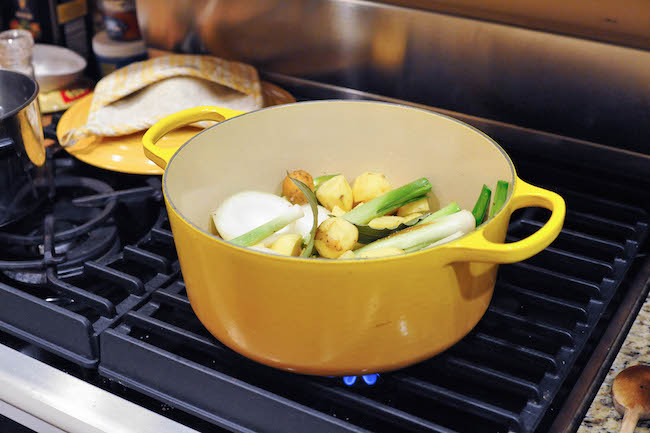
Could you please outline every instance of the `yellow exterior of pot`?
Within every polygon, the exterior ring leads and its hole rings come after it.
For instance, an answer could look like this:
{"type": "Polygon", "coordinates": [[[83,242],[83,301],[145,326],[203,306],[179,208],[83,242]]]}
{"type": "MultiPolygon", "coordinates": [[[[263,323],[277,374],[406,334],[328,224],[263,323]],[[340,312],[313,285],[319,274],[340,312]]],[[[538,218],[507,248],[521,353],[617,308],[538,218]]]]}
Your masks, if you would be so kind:
{"type": "MultiPolygon", "coordinates": [[[[513,190],[503,209],[488,222],[470,234],[442,246],[400,256],[367,260],[341,260],[303,259],[269,255],[229,244],[198,228],[183,217],[165,195],[172,230],[190,302],[198,318],[213,335],[235,351],[266,365],[300,373],[322,375],[357,375],[397,369],[434,356],[457,342],[475,326],[484,314],[492,297],[498,264],[523,260],[541,251],[555,239],[561,230],[565,212],[564,201],[557,194],[527,184],[515,176],[513,190]],[[509,219],[514,210],[528,206],[551,208],[552,217],[538,232],[519,242],[504,244],[509,219]]],[[[170,116],[149,130],[143,140],[146,154],[164,168],[174,151],[156,147],[155,142],[171,129],[201,119],[216,119],[215,115],[206,112],[224,112],[216,108],[202,107],[170,116]]]]}

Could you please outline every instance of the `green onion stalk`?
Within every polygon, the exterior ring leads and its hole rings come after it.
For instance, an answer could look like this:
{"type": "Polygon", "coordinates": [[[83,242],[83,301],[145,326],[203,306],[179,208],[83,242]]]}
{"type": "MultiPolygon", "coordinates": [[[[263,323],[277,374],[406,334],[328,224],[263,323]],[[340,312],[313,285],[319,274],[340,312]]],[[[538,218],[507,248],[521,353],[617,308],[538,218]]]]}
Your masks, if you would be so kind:
{"type": "Polygon", "coordinates": [[[475,228],[475,220],[472,214],[466,210],[462,210],[453,214],[440,218],[433,223],[415,226],[369,244],[355,251],[356,255],[357,254],[381,248],[395,247],[406,251],[412,248],[419,246],[422,248],[432,243],[448,237],[458,232],[467,233],[475,228]]]}
{"type": "Polygon", "coordinates": [[[255,245],[259,243],[284,227],[304,216],[304,212],[300,206],[294,205],[289,208],[279,216],[264,224],[242,235],[230,240],[230,242],[236,245],[247,247],[255,245]]]}
{"type": "Polygon", "coordinates": [[[454,201],[443,208],[431,214],[424,218],[415,225],[427,224],[433,222],[438,219],[442,217],[447,216],[459,212],[461,209],[459,205],[454,201]]]}
{"type": "Polygon", "coordinates": [[[459,238],[465,235],[467,233],[462,231],[458,231],[444,238],[437,241],[431,242],[427,242],[411,247],[404,249],[405,253],[409,253],[421,250],[421,249],[433,247],[447,243],[451,241],[459,238]]]}
{"type": "Polygon", "coordinates": [[[499,212],[502,208],[506,200],[507,195],[509,187],[509,183],[500,179],[497,183],[494,200],[492,207],[490,211],[489,218],[491,218],[499,212]]]}
{"type": "Polygon", "coordinates": [[[341,217],[356,225],[362,225],[366,224],[373,219],[384,215],[404,205],[423,198],[431,189],[431,185],[426,178],[422,178],[390,191],[353,209],[341,217]]]}
{"type": "Polygon", "coordinates": [[[486,218],[488,214],[488,208],[490,203],[491,191],[486,185],[483,185],[481,192],[472,212],[475,218],[476,223],[476,227],[483,223],[486,218]]]}

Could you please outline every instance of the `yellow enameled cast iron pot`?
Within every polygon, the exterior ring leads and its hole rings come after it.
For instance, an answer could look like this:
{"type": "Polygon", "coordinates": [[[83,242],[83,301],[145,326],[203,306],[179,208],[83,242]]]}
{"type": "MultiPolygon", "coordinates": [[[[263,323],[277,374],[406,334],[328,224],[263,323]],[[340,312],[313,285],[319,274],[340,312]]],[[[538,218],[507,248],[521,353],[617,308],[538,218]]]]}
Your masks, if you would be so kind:
{"type": "Polygon", "coordinates": [[[217,339],[236,351],[263,364],[300,373],[322,375],[358,375],[396,369],[421,361],[447,349],[468,333],[482,317],[492,297],[498,264],[525,260],[547,247],[559,235],[565,215],[565,203],[559,195],[520,181],[508,156],[492,139],[460,121],[428,111],[392,104],[358,101],[318,101],[277,106],[244,114],[214,107],[198,107],[169,116],[152,127],[143,138],[145,154],[165,170],[163,182],[164,195],[189,300],[198,318],[217,339]],[[395,186],[426,176],[432,184],[431,203],[443,206],[454,200],[470,211],[484,183],[493,187],[499,179],[510,181],[509,198],[500,212],[470,234],[441,246],[401,256],[364,260],[301,259],[267,254],[229,244],[217,237],[209,215],[228,196],[248,189],[278,193],[287,170],[305,169],[315,177],[326,173],[343,173],[350,180],[365,171],[384,172],[395,186]],[[514,243],[503,243],[512,211],[533,205],[553,211],[547,223],[533,235],[514,243]],[[223,121],[193,137],[179,149],[165,148],[162,138],[168,131],[201,120],[223,121]]]}

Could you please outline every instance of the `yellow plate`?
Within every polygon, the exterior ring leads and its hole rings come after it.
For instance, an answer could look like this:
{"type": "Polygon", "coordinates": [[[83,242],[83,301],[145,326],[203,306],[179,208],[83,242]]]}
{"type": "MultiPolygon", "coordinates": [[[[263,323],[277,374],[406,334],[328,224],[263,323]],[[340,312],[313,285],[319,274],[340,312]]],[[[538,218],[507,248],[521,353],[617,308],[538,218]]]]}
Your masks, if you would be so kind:
{"type": "MultiPolygon", "coordinates": [[[[85,163],[108,170],[134,174],[162,175],[164,171],[145,156],[142,145],[142,137],[146,131],[118,137],[90,137],[82,139],[75,145],[63,148],[69,153],[85,163]]],[[[57,126],[57,135],[60,141],[65,133],[71,129],[79,127],[86,123],[89,109],[92,101],[93,92],[82,98],[64,113],[57,126]]],[[[265,106],[279,105],[295,102],[294,98],[286,91],[268,82],[262,82],[262,88],[265,106]]],[[[167,134],[160,142],[162,147],[177,148],[202,130],[192,127],[184,127],[167,134]]]]}

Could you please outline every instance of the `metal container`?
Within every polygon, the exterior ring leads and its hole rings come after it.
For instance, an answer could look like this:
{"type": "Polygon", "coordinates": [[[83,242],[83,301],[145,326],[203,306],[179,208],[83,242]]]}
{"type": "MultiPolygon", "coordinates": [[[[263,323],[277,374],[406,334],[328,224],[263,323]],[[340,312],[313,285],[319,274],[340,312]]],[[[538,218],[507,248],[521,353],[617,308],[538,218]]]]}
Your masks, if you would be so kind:
{"type": "Polygon", "coordinates": [[[517,177],[513,163],[501,147],[484,134],[457,120],[431,112],[394,104],[360,101],[319,101],[283,105],[243,114],[213,107],[198,107],[169,116],[150,128],[143,138],[145,153],[165,170],[162,187],[189,300],[196,315],[211,333],[232,349],[256,361],[288,371],[319,375],[356,375],[398,369],[436,355],[462,339],[481,319],[492,297],[498,264],[525,260],[546,248],[560,234],[566,207],[560,195],[525,183],[517,177]],[[444,245],[394,257],[362,260],[332,260],[278,256],[235,246],[214,235],[209,214],[230,195],[245,190],[276,192],[287,170],[304,169],[316,176],[337,171],[353,177],[368,169],[384,173],[397,185],[425,176],[433,184],[432,199],[443,205],[456,200],[462,208],[471,208],[483,184],[493,185],[502,178],[513,186],[503,209],[468,235],[444,245]],[[503,243],[512,211],[526,207],[544,207],[553,213],[539,231],[517,242],[503,243]],[[181,149],[155,145],[168,131],[202,120],[224,120],[189,140],[181,149]]]}
{"type": "Polygon", "coordinates": [[[0,69],[0,227],[17,220],[37,207],[47,196],[47,188],[46,155],[40,114],[36,99],[39,89],[36,81],[21,73],[0,69]]]}

